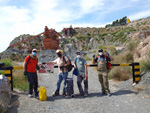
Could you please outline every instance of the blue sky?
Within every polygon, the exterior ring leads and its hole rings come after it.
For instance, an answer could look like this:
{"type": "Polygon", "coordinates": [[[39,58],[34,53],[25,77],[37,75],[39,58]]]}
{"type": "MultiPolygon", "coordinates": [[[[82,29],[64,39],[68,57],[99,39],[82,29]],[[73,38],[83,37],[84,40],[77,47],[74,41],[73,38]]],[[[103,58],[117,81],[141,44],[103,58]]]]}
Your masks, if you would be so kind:
{"type": "Polygon", "coordinates": [[[1,41],[0,48],[0,52],[4,51],[9,45],[10,42],[16,37],[23,34],[28,34],[35,35],[40,33],[44,31],[44,27],[47,25],[49,28],[53,28],[57,31],[61,31],[64,27],[68,27],[71,25],[74,27],[103,27],[107,24],[111,23],[117,19],[121,19],[122,17],[127,16],[131,21],[143,18],[150,16],[150,0],[95,0],[0,0],[0,43],[1,41]]]}

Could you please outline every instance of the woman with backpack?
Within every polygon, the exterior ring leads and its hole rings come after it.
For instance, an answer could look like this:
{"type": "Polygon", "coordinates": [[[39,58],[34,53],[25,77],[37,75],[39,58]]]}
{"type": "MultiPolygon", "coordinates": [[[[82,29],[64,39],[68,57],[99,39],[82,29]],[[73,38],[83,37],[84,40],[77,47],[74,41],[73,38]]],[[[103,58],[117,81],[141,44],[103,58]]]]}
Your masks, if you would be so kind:
{"type": "Polygon", "coordinates": [[[58,57],[56,60],[48,62],[47,63],[57,64],[58,66],[59,71],[58,75],[57,88],[55,92],[54,92],[52,96],[58,96],[59,94],[61,83],[63,79],[64,81],[63,91],[62,95],[66,96],[66,87],[65,89],[66,84],[66,80],[68,75],[68,71],[67,66],[70,65],[69,59],[65,56],[63,56],[63,52],[62,51],[58,49],[56,52],[56,53],[58,57]]]}

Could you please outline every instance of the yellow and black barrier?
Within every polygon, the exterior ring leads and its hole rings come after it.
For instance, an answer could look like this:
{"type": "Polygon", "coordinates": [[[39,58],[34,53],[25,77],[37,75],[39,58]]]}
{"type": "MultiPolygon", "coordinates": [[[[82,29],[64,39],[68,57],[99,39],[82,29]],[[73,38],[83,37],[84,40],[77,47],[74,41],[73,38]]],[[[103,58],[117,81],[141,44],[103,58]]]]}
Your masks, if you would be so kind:
{"type": "MultiPolygon", "coordinates": [[[[111,66],[132,66],[133,76],[133,81],[134,83],[138,83],[141,79],[140,72],[140,66],[138,62],[137,63],[127,64],[111,64],[111,66]]],[[[24,67],[14,67],[10,66],[8,67],[3,67],[1,68],[0,66],[0,70],[4,70],[5,76],[8,77],[9,81],[10,79],[11,86],[11,90],[13,90],[13,81],[12,70],[24,69],[22,68],[24,67]]],[[[87,67],[95,67],[98,65],[96,64],[89,64],[91,65],[87,65],[87,67]]],[[[54,68],[58,68],[58,66],[54,66],[54,68]]],[[[72,66],[73,68],[73,65],[72,66]]]]}
{"type": "Polygon", "coordinates": [[[133,82],[137,83],[141,80],[140,71],[140,67],[139,63],[132,63],[132,67],[133,75],[133,82]]]}

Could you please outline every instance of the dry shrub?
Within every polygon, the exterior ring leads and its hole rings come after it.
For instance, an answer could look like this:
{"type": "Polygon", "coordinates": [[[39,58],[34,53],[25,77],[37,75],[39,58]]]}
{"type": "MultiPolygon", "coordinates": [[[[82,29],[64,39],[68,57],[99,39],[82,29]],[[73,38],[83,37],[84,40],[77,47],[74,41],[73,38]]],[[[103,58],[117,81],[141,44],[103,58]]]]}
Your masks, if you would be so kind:
{"type": "Polygon", "coordinates": [[[113,79],[117,81],[125,81],[132,77],[132,72],[131,67],[116,67],[112,68],[109,74],[109,78],[113,79]]]}
{"type": "Polygon", "coordinates": [[[124,64],[129,63],[133,63],[134,58],[133,60],[133,54],[131,52],[127,51],[128,52],[121,53],[114,57],[114,61],[111,63],[116,64],[123,64],[126,63],[124,64]]]}

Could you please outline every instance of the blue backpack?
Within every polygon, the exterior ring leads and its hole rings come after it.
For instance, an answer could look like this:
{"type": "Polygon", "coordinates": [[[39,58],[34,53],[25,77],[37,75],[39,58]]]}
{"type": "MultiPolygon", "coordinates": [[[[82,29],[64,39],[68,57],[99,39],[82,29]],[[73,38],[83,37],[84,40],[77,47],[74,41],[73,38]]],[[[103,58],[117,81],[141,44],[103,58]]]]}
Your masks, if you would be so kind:
{"type": "MultiPolygon", "coordinates": [[[[73,74],[76,76],[78,76],[79,72],[78,74],[78,69],[77,68],[75,69],[74,67],[73,74]]],[[[75,64],[76,66],[77,59],[76,57],[75,60],[75,64]]]]}

